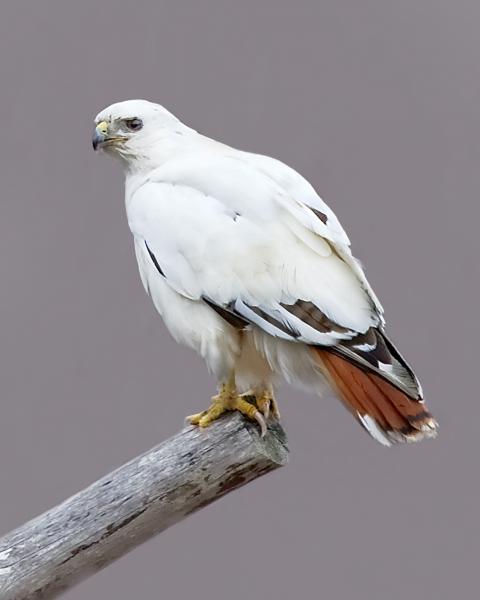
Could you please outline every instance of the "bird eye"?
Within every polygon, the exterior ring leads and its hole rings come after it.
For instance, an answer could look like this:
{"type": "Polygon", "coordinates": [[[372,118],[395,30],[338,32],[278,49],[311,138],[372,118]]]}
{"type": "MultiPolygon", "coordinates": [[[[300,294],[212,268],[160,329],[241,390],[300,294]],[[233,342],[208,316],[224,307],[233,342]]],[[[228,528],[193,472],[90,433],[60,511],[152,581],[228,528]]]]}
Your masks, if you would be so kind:
{"type": "Polygon", "coordinates": [[[125,120],[126,127],[130,130],[135,132],[141,130],[143,126],[143,124],[142,120],[137,118],[132,118],[134,119],[129,119],[125,120]]]}

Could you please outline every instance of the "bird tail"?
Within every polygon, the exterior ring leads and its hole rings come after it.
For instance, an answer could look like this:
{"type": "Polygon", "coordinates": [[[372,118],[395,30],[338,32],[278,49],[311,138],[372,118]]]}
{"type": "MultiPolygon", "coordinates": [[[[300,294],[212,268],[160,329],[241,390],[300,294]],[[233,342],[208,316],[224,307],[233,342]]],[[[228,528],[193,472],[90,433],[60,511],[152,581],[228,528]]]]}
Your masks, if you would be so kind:
{"type": "Polygon", "coordinates": [[[413,398],[377,373],[361,367],[344,357],[330,350],[311,347],[316,361],[347,408],[375,440],[387,446],[400,442],[412,442],[427,438],[435,437],[437,432],[437,423],[426,408],[422,398],[413,398]]]}

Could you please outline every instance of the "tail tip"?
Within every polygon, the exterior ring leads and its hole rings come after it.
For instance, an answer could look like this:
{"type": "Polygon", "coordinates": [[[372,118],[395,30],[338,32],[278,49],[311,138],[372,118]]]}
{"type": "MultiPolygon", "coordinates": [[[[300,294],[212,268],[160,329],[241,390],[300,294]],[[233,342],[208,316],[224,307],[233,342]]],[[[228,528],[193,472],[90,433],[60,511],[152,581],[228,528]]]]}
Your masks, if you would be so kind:
{"type": "Polygon", "coordinates": [[[385,429],[378,424],[370,415],[357,413],[358,419],[366,431],[378,442],[387,447],[391,446],[398,443],[413,443],[427,439],[433,439],[437,437],[438,433],[438,423],[433,417],[429,417],[416,427],[411,426],[407,429],[403,430],[385,429]]]}

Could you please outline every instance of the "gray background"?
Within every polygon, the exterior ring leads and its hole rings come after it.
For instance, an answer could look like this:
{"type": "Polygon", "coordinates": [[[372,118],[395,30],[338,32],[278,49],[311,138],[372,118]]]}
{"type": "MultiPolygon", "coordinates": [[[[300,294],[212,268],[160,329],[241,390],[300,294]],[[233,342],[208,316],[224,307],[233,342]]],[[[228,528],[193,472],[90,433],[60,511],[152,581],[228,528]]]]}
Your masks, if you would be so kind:
{"type": "Polygon", "coordinates": [[[480,50],[478,1],[457,0],[175,1],[152,0],[3,2],[0,11],[0,182],[0,367],[1,389],[0,446],[1,497],[0,532],[5,532],[53,505],[121,463],[169,436],[181,426],[184,415],[204,407],[215,386],[200,359],[170,339],[140,284],[124,212],[122,176],[117,164],[90,151],[92,117],[112,101],[136,97],[158,100],[198,130],[236,146],[278,156],[308,177],[338,214],[387,309],[390,333],[420,374],[430,404],[443,427],[438,441],[387,450],[371,441],[333,397],[322,401],[285,389],[280,398],[292,452],[290,466],[229,496],[139,549],[66,595],[71,600],[86,598],[253,599],[309,598],[375,600],[471,598],[477,587],[480,546],[478,516],[478,273],[480,50]]]}

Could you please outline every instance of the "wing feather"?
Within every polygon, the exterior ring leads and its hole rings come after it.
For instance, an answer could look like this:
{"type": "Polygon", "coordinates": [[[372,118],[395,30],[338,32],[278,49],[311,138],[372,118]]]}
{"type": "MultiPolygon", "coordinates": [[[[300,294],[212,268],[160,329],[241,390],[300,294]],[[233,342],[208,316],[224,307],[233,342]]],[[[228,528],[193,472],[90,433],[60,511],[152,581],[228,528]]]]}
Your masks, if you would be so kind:
{"type": "Polygon", "coordinates": [[[316,194],[310,184],[294,171],[273,159],[240,153],[235,159],[217,157],[202,165],[202,172],[195,172],[196,162],[187,161],[186,165],[172,165],[164,172],[160,169],[134,193],[128,207],[129,223],[134,236],[144,247],[144,251],[159,273],[174,290],[188,298],[203,300],[235,327],[257,326],[270,335],[286,340],[330,348],[364,369],[372,370],[413,397],[420,395],[418,383],[409,367],[383,334],[383,311],[359,264],[351,254],[348,238],[333,212],[316,194]],[[258,208],[252,200],[257,194],[263,207],[258,208]],[[232,196],[226,197],[235,186],[232,196]]]}

